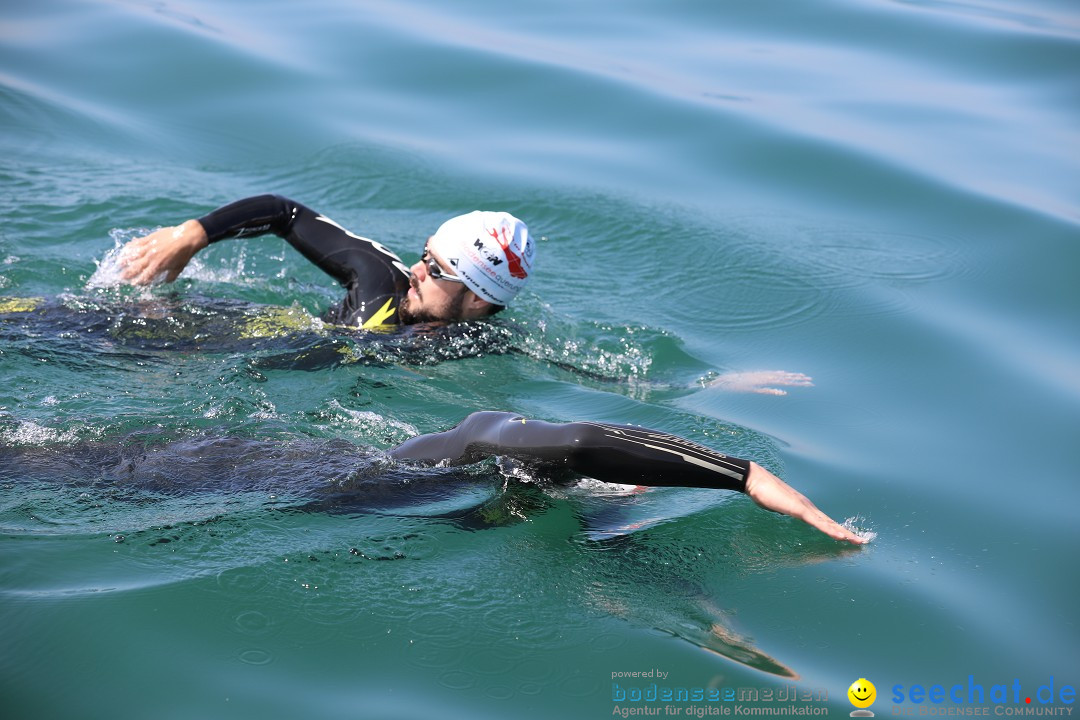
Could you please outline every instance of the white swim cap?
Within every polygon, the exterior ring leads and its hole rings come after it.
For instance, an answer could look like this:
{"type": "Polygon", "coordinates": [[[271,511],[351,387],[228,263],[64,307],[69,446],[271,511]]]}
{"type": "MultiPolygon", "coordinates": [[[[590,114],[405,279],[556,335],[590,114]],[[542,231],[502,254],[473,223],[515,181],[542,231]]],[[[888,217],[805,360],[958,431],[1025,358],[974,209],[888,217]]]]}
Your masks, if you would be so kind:
{"type": "Polygon", "coordinates": [[[520,220],[505,212],[475,211],[447,220],[437,231],[428,244],[429,248],[440,255],[471,290],[484,300],[499,305],[506,305],[525,284],[532,269],[535,253],[535,242],[530,239],[527,226],[520,220]]]}

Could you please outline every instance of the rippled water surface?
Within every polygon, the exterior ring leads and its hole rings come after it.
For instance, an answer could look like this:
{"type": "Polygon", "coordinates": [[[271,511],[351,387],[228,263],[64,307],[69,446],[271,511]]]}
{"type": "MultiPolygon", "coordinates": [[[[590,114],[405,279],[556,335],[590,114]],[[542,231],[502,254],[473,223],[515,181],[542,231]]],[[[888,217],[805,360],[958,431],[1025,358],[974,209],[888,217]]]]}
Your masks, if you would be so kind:
{"type": "Polygon", "coordinates": [[[1080,11],[1071,0],[667,2],[171,2],[51,0],[0,6],[0,706],[5,717],[612,717],[612,673],[662,669],[670,687],[826,690],[829,714],[848,714],[847,687],[861,676],[878,685],[877,714],[893,714],[892,686],[967,683],[1080,684],[1076,565],[1080,410],[1080,93],[1080,11]],[[108,283],[108,254],[128,238],[261,191],[287,194],[415,261],[424,240],[446,217],[477,208],[510,210],[541,237],[539,271],[511,309],[490,326],[366,338],[325,326],[317,318],[341,291],[278,238],[223,242],[201,254],[175,285],[145,292],[108,283]],[[496,464],[424,471],[393,463],[383,451],[417,433],[443,429],[478,409],[507,409],[551,420],[590,419],[655,427],[766,464],[835,516],[877,536],[854,551],[726,493],[672,488],[634,494],[603,484],[555,485],[496,464]],[[803,373],[814,380],[780,395],[743,392],[729,376],[763,370],[803,373]]]}

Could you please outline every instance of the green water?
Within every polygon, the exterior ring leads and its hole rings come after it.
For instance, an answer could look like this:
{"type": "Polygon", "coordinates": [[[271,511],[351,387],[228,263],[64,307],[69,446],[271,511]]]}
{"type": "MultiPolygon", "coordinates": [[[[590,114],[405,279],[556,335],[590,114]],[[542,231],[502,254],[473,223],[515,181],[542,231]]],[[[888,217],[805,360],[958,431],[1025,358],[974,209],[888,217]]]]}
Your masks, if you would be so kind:
{"type": "Polygon", "coordinates": [[[1038,702],[1037,687],[1079,684],[1077,439],[1080,428],[1080,128],[1080,13],[1070,1],[543,3],[233,3],[51,2],[0,6],[0,297],[43,299],[36,312],[0,314],[0,709],[5,717],[611,718],[614,683],[828,693],[808,705],[846,716],[848,685],[863,676],[878,686],[877,715],[931,706],[892,702],[893,685],[1020,684],[1038,710],[1075,707],[1038,702]],[[495,328],[428,347],[336,335],[311,322],[341,291],[278,238],[217,243],[173,286],[148,293],[89,282],[116,243],[261,191],[287,194],[415,261],[424,240],[446,217],[477,208],[509,210],[543,238],[535,278],[495,328]],[[412,471],[391,465],[380,452],[416,433],[444,429],[477,409],[508,409],[551,420],[587,419],[652,426],[767,465],[835,516],[877,534],[871,545],[851,551],[730,494],[668,488],[636,496],[508,480],[493,463],[459,471],[412,471]],[[719,374],[765,369],[807,373],[815,382],[777,397],[704,386],[719,374]],[[299,370],[280,359],[329,347],[347,360],[299,370]],[[287,307],[290,332],[250,332],[251,321],[287,307]],[[668,678],[613,681],[612,673],[653,670],[668,678]]]}

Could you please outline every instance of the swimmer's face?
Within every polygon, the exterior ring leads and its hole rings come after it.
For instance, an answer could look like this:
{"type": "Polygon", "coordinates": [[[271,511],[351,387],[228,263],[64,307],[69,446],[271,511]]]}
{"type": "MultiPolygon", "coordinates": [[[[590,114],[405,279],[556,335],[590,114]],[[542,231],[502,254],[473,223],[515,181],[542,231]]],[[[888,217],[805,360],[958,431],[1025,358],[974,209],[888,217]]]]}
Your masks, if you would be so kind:
{"type": "Polygon", "coordinates": [[[848,692],[848,696],[851,703],[858,708],[866,708],[873,704],[876,697],[876,689],[874,685],[864,678],[860,678],[849,687],[848,692]]]}
{"type": "Polygon", "coordinates": [[[402,320],[407,323],[458,320],[484,316],[487,303],[481,300],[461,282],[434,276],[430,269],[437,268],[442,275],[455,276],[447,262],[439,255],[426,249],[422,258],[410,268],[412,274],[409,291],[399,311],[402,320]]]}

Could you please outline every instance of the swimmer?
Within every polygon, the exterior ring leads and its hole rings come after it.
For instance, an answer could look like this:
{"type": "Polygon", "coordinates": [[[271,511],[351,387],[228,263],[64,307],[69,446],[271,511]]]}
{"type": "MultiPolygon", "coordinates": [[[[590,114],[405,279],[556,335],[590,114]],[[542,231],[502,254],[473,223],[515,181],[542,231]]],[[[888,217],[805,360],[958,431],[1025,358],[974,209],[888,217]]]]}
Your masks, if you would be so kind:
{"type": "MultiPolygon", "coordinates": [[[[278,195],[261,195],[240,200],[174,227],[166,227],[126,244],[119,253],[122,280],[137,285],[174,281],[198,251],[223,239],[260,236],[269,232],[279,236],[346,288],[346,297],[321,316],[326,322],[369,330],[387,330],[416,323],[449,322],[487,317],[500,311],[524,286],[535,266],[536,244],[524,222],[507,213],[476,211],[447,220],[426,243],[420,260],[408,269],[398,256],[381,244],[355,234],[301,204],[278,195]]],[[[719,387],[729,391],[784,395],[784,387],[805,387],[813,384],[809,375],[781,371],[728,372],[704,383],[704,387],[719,387]]],[[[291,366],[315,367],[325,360],[305,358],[301,361],[282,360],[291,366]]],[[[340,363],[341,354],[333,350],[325,357],[340,363]]]]}
{"type": "MultiPolygon", "coordinates": [[[[154,508],[125,523],[129,529],[113,535],[116,542],[139,538],[153,546],[181,539],[186,525],[205,542],[207,515],[216,518],[258,507],[314,513],[343,513],[357,520],[356,535],[366,537],[365,518],[370,514],[408,516],[411,538],[427,535],[414,530],[416,518],[433,518],[466,530],[480,530],[526,518],[531,510],[547,508],[545,488],[580,474],[615,483],[734,490],[748,494],[759,506],[802,520],[847,546],[828,543],[781,543],[780,562],[837,558],[868,542],[829,518],[804,496],[754,462],[736,459],[666,433],[641,428],[589,422],[548,423],[505,412],[476,412],[446,432],[418,435],[381,454],[344,440],[294,438],[290,440],[208,436],[200,433],[163,444],[159,427],[134,432],[124,443],[113,440],[20,447],[0,442],[0,483],[45,481],[76,489],[73,524],[88,523],[89,532],[102,532],[100,516],[79,509],[102,493],[132,508],[160,502],[176,494],[209,492],[215,500],[154,508]],[[496,454],[530,472],[497,472],[493,468],[445,469],[477,462],[496,454]]],[[[606,583],[609,569],[627,567],[621,560],[584,576],[590,608],[607,612],[640,626],[659,630],[751,668],[785,678],[799,678],[795,670],[734,630],[712,594],[686,574],[701,552],[664,559],[627,583],[606,583]]],[[[367,560],[390,560],[413,556],[375,531],[375,536],[349,552],[367,560]]],[[[608,523],[601,514],[578,513],[588,537],[602,539],[624,534],[635,526],[608,523]],[[597,528],[616,528],[616,533],[593,534],[597,528]]],[[[711,535],[704,541],[742,549],[761,547],[760,535],[749,527],[749,540],[711,535]]],[[[741,552],[721,551],[736,569],[746,564],[741,552]]],[[[128,517],[124,509],[109,514],[110,521],[128,517]]],[[[609,493],[600,493],[589,505],[599,507],[609,493]]],[[[30,508],[42,494],[34,493],[24,500],[30,508]]],[[[0,439],[8,420],[0,413],[0,439]]],[[[609,505],[617,519],[622,502],[609,505]]],[[[640,554],[617,552],[618,557],[639,558],[640,554]]],[[[745,528],[743,519],[727,527],[745,528]]],[[[605,562],[592,551],[590,561],[605,562]]],[[[622,542],[609,549],[629,549],[622,542]]]]}
{"type": "Polygon", "coordinates": [[[197,252],[220,240],[273,233],[285,239],[304,256],[346,288],[346,297],[322,317],[331,323],[375,330],[417,323],[477,319],[496,314],[523,288],[535,265],[536,245],[524,222],[505,212],[476,211],[452,218],[441,225],[424,245],[421,259],[410,267],[384,245],[349,232],[328,218],[292,200],[276,195],[262,195],[233,202],[208,214],[130,241],[122,248],[119,257],[122,279],[138,286],[175,280],[197,252]]]}
{"type": "Polygon", "coordinates": [[[858,545],[868,541],[834,521],[800,493],[756,463],[725,455],[673,435],[638,427],[589,422],[553,423],[528,419],[510,412],[474,412],[451,430],[414,437],[389,451],[392,458],[427,464],[460,465],[474,463],[492,454],[518,461],[541,472],[569,472],[612,483],[736,490],[747,494],[760,507],[799,519],[834,539],[858,545]]]}
{"type": "MultiPolygon", "coordinates": [[[[807,498],[755,462],[732,457],[671,434],[640,427],[591,422],[550,423],[507,412],[485,411],[472,413],[450,430],[414,436],[386,452],[404,466],[392,470],[381,463],[360,474],[369,488],[381,486],[379,497],[392,492],[392,478],[409,478],[409,485],[447,482],[447,476],[408,472],[407,466],[464,466],[496,456],[527,471],[528,476],[544,482],[564,483],[583,476],[610,483],[648,487],[686,487],[743,492],[762,508],[798,519],[837,540],[860,546],[868,541],[831,519],[807,498]]],[[[104,482],[118,488],[135,487],[148,480],[159,491],[229,488],[240,491],[247,482],[283,495],[318,493],[322,486],[334,491],[346,491],[338,482],[326,484],[327,475],[338,476],[363,463],[366,450],[341,442],[329,451],[326,445],[295,446],[282,453],[280,447],[241,438],[193,438],[165,446],[148,441],[157,431],[138,432],[131,441],[83,444],[66,450],[48,446],[27,447],[0,442],[0,480],[13,481],[38,475],[67,482],[64,468],[69,465],[80,476],[89,468],[91,482],[104,482]],[[260,457],[269,454],[273,459],[272,465],[262,465],[260,457]]],[[[7,418],[0,414],[0,439],[7,418]]]]}

